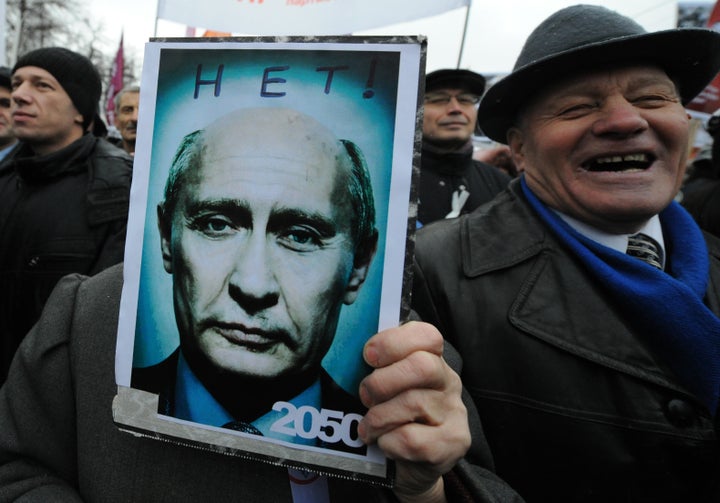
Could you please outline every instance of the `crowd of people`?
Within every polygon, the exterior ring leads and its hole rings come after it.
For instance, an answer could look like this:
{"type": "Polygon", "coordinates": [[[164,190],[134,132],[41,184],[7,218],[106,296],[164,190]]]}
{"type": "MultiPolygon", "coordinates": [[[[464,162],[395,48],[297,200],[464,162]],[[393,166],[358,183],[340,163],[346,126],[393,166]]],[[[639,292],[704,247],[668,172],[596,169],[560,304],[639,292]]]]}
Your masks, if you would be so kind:
{"type": "Polygon", "coordinates": [[[369,372],[354,392],[340,389],[320,363],[334,337],[340,310],[359,297],[378,245],[373,196],[362,151],[309,116],[286,108],[239,110],[185,137],[178,147],[157,214],[163,267],[173,278],[173,305],[181,345],[167,360],[133,374],[133,386],[159,395],[160,414],[271,437],[267,419],[274,402],[312,396],[315,403],[362,413],[357,433],[365,445],[376,444],[397,468],[391,489],[346,478],[320,477],[316,492],[293,493],[287,468],[123,432],[113,423],[117,324],[123,280],[123,259],[138,120],[139,86],[128,86],[115,97],[117,140],[113,145],[98,121],[101,78],[87,57],[59,47],[35,49],[0,74],[0,501],[59,501],[532,502],[720,502],[720,140],[720,115],[709,119],[710,153],[689,161],[691,122],[685,106],[720,72],[720,33],[696,27],[649,32],[630,18],[600,6],[576,5],[555,12],[530,32],[511,72],[488,88],[482,75],[462,68],[430,71],[425,79],[417,225],[413,264],[412,321],[373,335],[362,350],[369,372]],[[472,138],[481,132],[497,145],[478,153],[472,138]]]}

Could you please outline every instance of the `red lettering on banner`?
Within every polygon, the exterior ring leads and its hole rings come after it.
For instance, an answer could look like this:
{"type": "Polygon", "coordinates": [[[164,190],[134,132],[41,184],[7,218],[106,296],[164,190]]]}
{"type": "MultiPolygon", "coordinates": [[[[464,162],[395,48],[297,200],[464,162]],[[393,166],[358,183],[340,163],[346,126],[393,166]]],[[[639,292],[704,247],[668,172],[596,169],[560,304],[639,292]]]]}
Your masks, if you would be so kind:
{"type": "Polygon", "coordinates": [[[286,5],[288,6],[292,6],[303,7],[307,5],[332,2],[334,0],[286,0],[286,5]]]}

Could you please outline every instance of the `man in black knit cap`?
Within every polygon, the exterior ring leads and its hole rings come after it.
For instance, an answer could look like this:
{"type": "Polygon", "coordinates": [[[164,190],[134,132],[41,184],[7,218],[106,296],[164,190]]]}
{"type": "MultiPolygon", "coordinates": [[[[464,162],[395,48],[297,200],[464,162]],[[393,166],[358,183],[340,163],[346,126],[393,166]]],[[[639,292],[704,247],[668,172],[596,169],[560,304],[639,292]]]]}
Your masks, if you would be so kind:
{"type": "Polygon", "coordinates": [[[0,385],[4,382],[10,362],[20,341],[37,319],[55,283],[64,275],[75,272],[91,275],[123,259],[132,165],[132,159],[123,151],[87,132],[96,112],[101,93],[101,79],[90,59],[64,48],[44,48],[30,52],[19,58],[12,70],[12,126],[20,143],[0,165],[0,306],[0,385]]]}

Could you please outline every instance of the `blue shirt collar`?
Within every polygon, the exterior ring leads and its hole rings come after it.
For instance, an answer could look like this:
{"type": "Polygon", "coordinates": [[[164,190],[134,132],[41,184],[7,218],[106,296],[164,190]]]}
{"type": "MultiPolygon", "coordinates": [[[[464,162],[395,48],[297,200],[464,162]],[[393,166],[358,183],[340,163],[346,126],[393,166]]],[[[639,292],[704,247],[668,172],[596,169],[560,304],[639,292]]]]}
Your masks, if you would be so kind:
{"type": "MultiPolygon", "coordinates": [[[[212,395],[204,386],[191,369],[180,351],[177,368],[175,395],[175,417],[197,423],[219,427],[234,420],[230,414],[212,395]]],[[[278,410],[271,410],[251,423],[262,432],[264,436],[299,444],[315,445],[315,440],[305,440],[298,437],[292,437],[271,430],[271,426],[279,419],[287,414],[287,410],[282,409],[278,410]]],[[[296,407],[307,405],[313,407],[319,411],[321,407],[321,389],[320,380],[316,379],[313,384],[288,401],[296,407]]]]}

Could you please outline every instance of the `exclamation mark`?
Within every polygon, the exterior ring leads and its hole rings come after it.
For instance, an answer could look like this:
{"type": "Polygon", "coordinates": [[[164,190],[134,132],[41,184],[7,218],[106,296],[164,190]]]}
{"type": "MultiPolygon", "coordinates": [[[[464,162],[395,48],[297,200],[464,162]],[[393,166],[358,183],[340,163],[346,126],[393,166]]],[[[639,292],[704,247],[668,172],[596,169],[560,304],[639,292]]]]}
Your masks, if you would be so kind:
{"type": "Polygon", "coordinates": [[[366,99],[372,98],[375,94],[372,88],[374,85],[375,73],[377,62],[378,61],[374,58],[371,62],[369,75],[366,84],[366,89],[363,93],[363,98],[366,99]]]}

